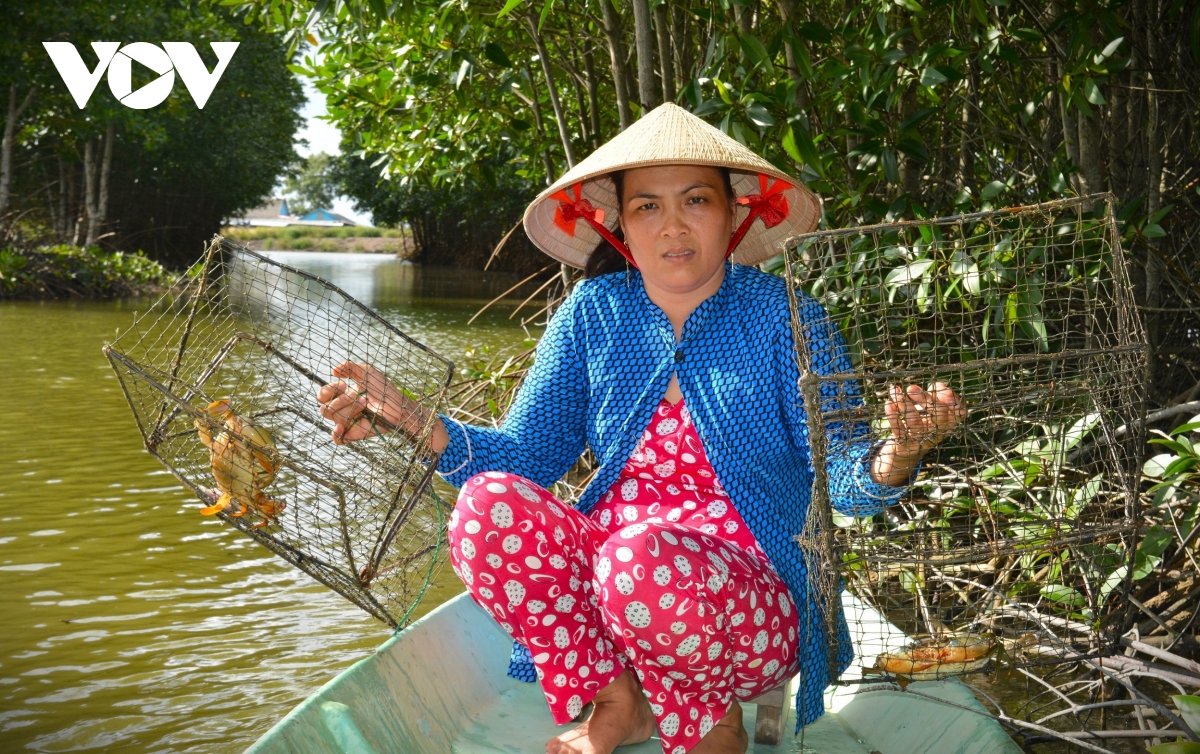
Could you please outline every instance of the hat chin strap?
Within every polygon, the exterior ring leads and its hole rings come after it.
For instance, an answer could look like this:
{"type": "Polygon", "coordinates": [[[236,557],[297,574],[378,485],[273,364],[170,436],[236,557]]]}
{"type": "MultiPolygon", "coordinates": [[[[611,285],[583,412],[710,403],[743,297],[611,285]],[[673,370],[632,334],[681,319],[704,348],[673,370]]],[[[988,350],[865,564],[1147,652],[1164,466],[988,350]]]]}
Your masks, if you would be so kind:
{"type": "Polygon", "coordinates": [[[749,206],[750,211],[731,238],[726,254],[726,260],[731,256],[750,229],[755,219],[762,217],[763,225],[767,228],[775,227],[788,217],[790,210],[785,191],[795,187],[783,180],[777,179],[768,187],[769,177],[759,172],[760,193],[737,198],[736,203],[749,206]]]}
{"type": "MultiPolygon", "coordinates": [[[[776,227],[788,217],[790,209],[785,192],[795,187],[791,184],[778,178],[768,186],[769,177],[759,172],[760,193],[738,197],[735,202],[749,207],[750,211],[731,238],[725,256],[726,260],[734,253],[756,219],[761,218],[766,228],[776,227]]],[[[603,223],[605,214],[603,210],[595,207],[582,194],[582,181],[573,185],[574,197],[565,189],[555,193],[550,198],[558,202],[554,216],[554,224],[568,236],[575,237],[576,222],[582,218],[606,241],[616,249],[635,269],[639,269],[627,245],[613,234],[603,223]]]]}
{"type": "Polygon", "coordinates": [[[574,237],[577,220],[583,219],[606,241],[612,245],[636,270],[638,267],[628,247],[622,240],[617,238],[603,223],[605,214],[603,210],[595,207],[582,195],[582,182],[573,185],[575,197],[571,197],[566,189],[554,193],[550,198],[558,202],[554,217],[555,225],[567,235],[574,237]]]}

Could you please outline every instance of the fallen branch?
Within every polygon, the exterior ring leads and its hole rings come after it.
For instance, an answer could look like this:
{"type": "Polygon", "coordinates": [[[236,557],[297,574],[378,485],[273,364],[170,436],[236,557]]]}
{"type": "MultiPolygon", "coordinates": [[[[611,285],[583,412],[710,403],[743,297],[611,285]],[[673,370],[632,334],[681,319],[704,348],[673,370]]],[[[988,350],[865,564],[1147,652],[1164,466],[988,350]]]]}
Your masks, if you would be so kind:
{"type": "Polygon", "coordinates": [[[1138,651],[1182,668],[1200,676],[1200,664],[1160,648],[1148,645],[1141,641],[1123,637],[1120,640],[1121,645],[1138,651]]]}

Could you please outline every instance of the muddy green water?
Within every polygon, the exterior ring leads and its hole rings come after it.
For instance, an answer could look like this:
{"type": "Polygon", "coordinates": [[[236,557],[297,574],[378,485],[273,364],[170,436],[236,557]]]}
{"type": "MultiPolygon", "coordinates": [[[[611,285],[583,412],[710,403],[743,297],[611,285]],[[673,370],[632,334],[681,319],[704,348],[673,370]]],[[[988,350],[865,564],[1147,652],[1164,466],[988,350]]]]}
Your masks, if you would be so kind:
{"type": "MultiPolygon", "coordinates": [[[[388,638],[389,630],[219,521],[200,517],[198,502],[144,450],[122,393],[100,349],[145,301],[69,303],[0,302],[0,365],[5,397],[0,430],[0,751],[234,752],[242,750],[307,695],[388,638]]],[[[462,361],[465,348],[482,345],[517,347],[527,335],[508,318],[512,305],[493,307],[468,328],[465,324],[481,305],[516,281],[504,276],[412,267],[383,255],[270,252],[271,256],[329,279],[447,358],[462,361]]],[[[460,590],[449,568],[443,569],[417,611],[423,614],[460,590]]]]}

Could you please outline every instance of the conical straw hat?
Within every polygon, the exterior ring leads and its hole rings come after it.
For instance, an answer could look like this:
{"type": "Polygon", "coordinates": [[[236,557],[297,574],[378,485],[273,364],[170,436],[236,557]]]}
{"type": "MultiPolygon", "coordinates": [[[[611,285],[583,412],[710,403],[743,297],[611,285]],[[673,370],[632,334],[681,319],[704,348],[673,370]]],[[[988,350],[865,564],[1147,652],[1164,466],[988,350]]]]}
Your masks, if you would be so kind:
{"type": "MultiPolygon", "coordinates": [[[[739,198],[753,195],[781,193],[787,198],[782,219],[776,214],[772,228],[760,217],[755,219],[731,257],[736,263],[755,265],[782,251],[782,243],[792,236],[814,230],[819,218],[819,204],[814,194],[797,180],[789,176],[723,132],[671,102],[659,106],[592,153],[543,192],[527,208],[523,221],[528,237],[549,256],[581,269],[602,238],[587,221],[563,222],[561,214],[556,223],[556,211],[562,212],[562,196],[577,200],[573,186],[581,184],[583,198],[603,213],[602,223],[610,230],[618,227],[618,210],[614,184],[607,176],[614,171],[658,165],[704,165],[730,168],[732,188],[739,198]],[[774,185],[775,180],[786,181],[787,188],[774,185]]],[[[733,227],[740,227],[751,207],[738,203],[733,227]]]]}

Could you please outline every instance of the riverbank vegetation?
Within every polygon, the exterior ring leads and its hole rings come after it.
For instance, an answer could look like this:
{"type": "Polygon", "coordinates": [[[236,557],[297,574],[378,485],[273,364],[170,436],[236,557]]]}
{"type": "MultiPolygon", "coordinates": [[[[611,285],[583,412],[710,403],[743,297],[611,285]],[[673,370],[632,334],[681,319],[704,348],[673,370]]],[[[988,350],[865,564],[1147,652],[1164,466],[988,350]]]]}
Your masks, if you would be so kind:
{"type": "Polygon", "coordinates": [[[36,248],[0,248],[0,299],[111,298],[158,293],[170,285],[173,276],[163,266],[140,253],[130,254],[108,251],[96,246],[81,248],[68,245],[60,245],[36,248]]]}
{"type": "Polygon", "coordinates": [[[235,226],[221,229],[222,235],[256,250],[305,250],[335,252],[388,253],[410,258],[413,249],[411,232],[398,228],[351,227],[290,226],[282,227],[241,227],[235,226]]]}
{"type": "MultiPolygon", "coordinates": [[[[286,67],[287,51],[277,36],[257,27],[244,25],[216,3],[177,3],[164,1],[90,0],[74,4],[8,3],[0,5],[0,20],[10,41],[0,45],[0,115],[5,121],[0,149],[0,231],[21,244],[100,246],[110,251],[144,250],[147,256],[177,270],[192,264],[202,251],[203,242],[219,230],[223,219],[258,205],[270,193],[280,175],[297,159],[292,141],[300,123],[301,87],[286,67]],[[179,79],[163,104],[144,110],[126,108],[102,82],[82,109],[76,104],[42,46],[43,41],[72,41],[90,70],[98,64],[90,43],[107,39],[192,41],[209,71],[216,63],[209,40],[239,41],[239,47],[203,109],[198,108],[179,79]]],[[[133,88],[150,82],[149,71],[135,66],[133,88]]]]}

